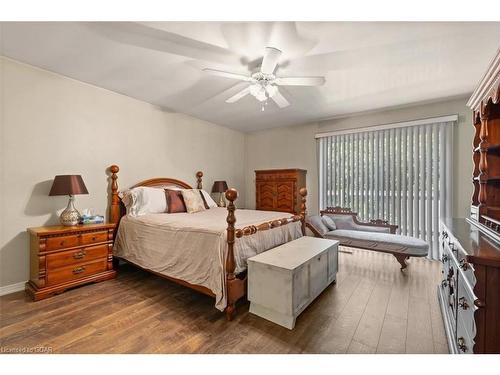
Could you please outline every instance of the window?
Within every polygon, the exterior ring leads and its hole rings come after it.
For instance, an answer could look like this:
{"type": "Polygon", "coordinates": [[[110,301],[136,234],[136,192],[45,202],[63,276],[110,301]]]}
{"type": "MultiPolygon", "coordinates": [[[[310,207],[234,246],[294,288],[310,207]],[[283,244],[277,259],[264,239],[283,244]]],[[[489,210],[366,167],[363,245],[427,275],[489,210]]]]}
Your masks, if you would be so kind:
{"type": "Polygon", "coordinates": [[[363,220],[380,218],[398,225],[400,234],[418,237],[427,241],[430,246],[429,258],[436,259],[440,258],[438,242],[440,217],[449,217],[452,198],[451,157],[454,124],[458,116],[447,116],[440,118],[366,128],[349,132],[342,131],[316,135],[319,140],[319,177],[320,209],[337,206],[347,207],[358,213],[363,220]]]}

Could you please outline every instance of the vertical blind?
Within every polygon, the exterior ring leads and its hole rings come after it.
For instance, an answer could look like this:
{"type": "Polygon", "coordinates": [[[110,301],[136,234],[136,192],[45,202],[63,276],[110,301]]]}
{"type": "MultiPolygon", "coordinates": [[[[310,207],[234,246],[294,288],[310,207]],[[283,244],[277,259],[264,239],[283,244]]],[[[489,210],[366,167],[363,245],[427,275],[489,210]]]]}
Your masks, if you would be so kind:
{"type": "Polygon", "coordinates": [[[438,242],[440,217],[449,217],[452,197],[451,164],[454,121],[445,121],[426,123],[418,120],[419,125],[390,127],[384,126],[379,130],[333,133],[326,136],[319,135],[319,178],[320,208],[339,206],[350,208],[364,220],[379,218],[398,225],[400,234],[418,237],[428,242],[430,246],[429,259],[440,259],[440,254],[438,242]]]}

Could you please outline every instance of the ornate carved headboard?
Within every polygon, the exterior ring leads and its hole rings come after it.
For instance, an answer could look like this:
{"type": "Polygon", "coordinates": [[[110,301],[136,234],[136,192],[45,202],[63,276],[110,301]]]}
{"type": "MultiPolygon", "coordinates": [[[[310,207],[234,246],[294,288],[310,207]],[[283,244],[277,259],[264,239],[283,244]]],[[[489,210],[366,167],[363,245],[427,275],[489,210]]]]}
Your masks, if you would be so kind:
{"type": "MultiPolygon", "coordinates": [[[[119,196],[118,185],[117,181],[119,169],[118,165],[112,165],[109,169],[111,173],[111,201],[109,213],[109,221],[112,223],[118,224],[122,216],[126,215],[126,210],[124,205],[119,196]]],[[[134,188],[142,186],[151,187],[162,188],[162,189],[175,187],[179,188],[192,189],[190,185],[183,181],[171,178],[159,177],[161,178],[154,178],[142,181],[130,187],[134,188]]],[[[202,182],[203,172],[199,171],[196,173],[197,183],[197,189],[202,189],[202,182]]]]}

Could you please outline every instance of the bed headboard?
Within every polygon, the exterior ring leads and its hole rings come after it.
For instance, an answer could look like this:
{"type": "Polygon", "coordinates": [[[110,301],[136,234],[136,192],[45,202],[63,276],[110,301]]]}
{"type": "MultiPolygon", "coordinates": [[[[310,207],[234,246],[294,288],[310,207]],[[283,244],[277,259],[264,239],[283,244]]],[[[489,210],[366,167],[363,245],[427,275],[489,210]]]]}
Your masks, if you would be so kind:
{"type": "MultiPolygon", "coordinates": [[[[111,173],[111,200],[109,212],[109,222],[112,223],[118,224],[122,216],[126,214],[125,207],[118,194],[118,185],[117,181],[119,169],[118,165],[112,165],[109,169],[111,173]]],[[[171,178],[159,177],[161,178],[154,178],[142,181],[131,187],[132,188],[143,186],[149,187],[166,188],[173,187],[189,189],[193,189],[190,185],[183,181],[171,178]]],[[[197,183],[197,189],[202,189],[202,182],[203,172],[199,171],[196,173],[197,183]]]]}

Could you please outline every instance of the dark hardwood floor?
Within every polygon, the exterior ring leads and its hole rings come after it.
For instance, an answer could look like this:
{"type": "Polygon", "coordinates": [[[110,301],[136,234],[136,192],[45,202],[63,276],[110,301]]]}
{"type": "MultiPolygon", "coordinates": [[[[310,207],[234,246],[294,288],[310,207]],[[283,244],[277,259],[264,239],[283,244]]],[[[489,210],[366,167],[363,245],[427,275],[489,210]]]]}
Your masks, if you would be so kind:
{"type": "Polygon", "coordinates": [[[214,308],[212,299],[188,289],[127,265],[120,268],[117,279],[81,287],[39,302],[32,302],[21,292],[0,297],[0,346],[4,352],[26,348],[43,347],[55,353],[447,353],[447,346],[436,294],[440,268],[439,263],[416,258],[411,258],[409,268],[403,273],[395,259],[391,255],[354,249],[352,254],[341,253],[337,284],[329,287],[297,320],[296,328],[291,331],[248,313],[249,302],[240,303],[235,321],[226,323],[224,315],[214,308]]]}

